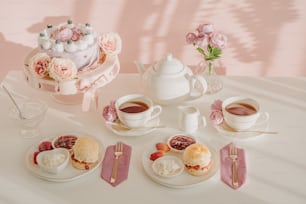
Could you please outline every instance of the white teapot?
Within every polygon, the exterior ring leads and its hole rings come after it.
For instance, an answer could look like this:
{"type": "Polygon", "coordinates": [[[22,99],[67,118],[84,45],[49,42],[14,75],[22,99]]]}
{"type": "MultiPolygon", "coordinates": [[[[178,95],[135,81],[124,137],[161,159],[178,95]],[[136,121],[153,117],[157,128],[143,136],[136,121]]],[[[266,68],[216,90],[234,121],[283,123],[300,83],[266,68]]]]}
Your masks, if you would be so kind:
{"type": "Polygon", "coordinates": [[[157,103],[165,105],[170,104],[179,103],[184,101],[191,100],[199,98],[204,95],[207,89],[207,83],[203,76],[193,74],[190,68],[186,66],[177,59],[173,58],[172,54],[168,54],[166,57],[146,69],[144,68],[143,64],[138,61],[135,62],[139,71],[142,76],[142,82],[145,88],[146,93],[157,103]]]}

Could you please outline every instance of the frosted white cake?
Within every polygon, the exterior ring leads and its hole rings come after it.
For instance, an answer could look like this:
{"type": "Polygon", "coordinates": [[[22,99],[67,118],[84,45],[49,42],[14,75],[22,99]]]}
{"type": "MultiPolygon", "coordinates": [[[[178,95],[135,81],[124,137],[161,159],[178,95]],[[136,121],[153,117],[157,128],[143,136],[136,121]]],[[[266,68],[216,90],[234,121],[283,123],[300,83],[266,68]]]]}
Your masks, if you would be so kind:
{"type": "Polygon", "coordinates": [[[98,59],[99,55],[99,49],[97,37],[97,34],[89,24],[73,24],[71,20],[68,20],[67,23],[63,23],[58,25],[48,25],[45,29],[41,31],[38,38],[38,42],[41,52],[45,52],[51,57],[57,57],[69,59],[73,61],[78,70],[80,70],[91,65],[98,59]]]}

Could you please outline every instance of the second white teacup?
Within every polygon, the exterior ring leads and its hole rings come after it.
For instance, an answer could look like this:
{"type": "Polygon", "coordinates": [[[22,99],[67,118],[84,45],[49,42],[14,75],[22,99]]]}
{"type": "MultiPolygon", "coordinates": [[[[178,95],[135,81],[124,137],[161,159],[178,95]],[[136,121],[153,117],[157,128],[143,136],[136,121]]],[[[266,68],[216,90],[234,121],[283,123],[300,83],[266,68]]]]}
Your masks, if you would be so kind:
{"type": "Polygon", "coordinates": [[[260,108],[259,104],[256,100],[249,98],[240,96],[236,96],[234,97],[230,97],[223,101],[222,106],[222,110],[225,122],[231,127],[238,131],[245,130],[251,128],[257,121],[260,115],[260,108]]]}
{"type": "Polygon", "coordinates": [[[116,100],[115,105],[116,110],[120,121],[125,125],[128,127],[132,128],[145,127],[148,122],[149,121],[156,118],[160,115],[162,111],[162,107],[158,105],[154,105],[152,101],[149,97],[146,96],[141,94],[130,94],[121,97],[116,100]]]}

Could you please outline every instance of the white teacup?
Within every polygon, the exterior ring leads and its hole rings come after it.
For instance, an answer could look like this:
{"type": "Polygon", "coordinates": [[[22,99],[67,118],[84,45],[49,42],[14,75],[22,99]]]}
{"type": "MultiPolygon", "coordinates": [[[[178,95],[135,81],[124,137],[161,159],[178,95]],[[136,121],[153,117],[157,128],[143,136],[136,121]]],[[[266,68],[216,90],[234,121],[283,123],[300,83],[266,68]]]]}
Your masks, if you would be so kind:
{"type": "Polygon", "coordinates": [[[205,116],[202,116],[198,108],[194,106],[180,106],[179,109],[179,128],[185,132],[190,134],[194,132],[201,126],[206,126],[206,121],[205,116]]]}
{"type": "Polygon", "coordinates": [[[116,100],[115,105],[116,110],[120,121],[126,126],[131,128],[144,127],[148,122],[149,121],[156,118],[160,115],[162,111],[162,107],[158,105],[154,105],[151,99],[148,97],[144,95],[140,94],[131,94],[120,97],[116,100]]]}
{"type": "Polygon", "coordinates": [[[252,127],[257,121],[260,115],[260,108],[259,104],[256,100],[249,98],[240,96],[236,96],[234,97],[230,97],[223,101],[222,106],[222,110],[225,122],[231,127],[236,130],[239,131],[248,129],[252,127]]]}

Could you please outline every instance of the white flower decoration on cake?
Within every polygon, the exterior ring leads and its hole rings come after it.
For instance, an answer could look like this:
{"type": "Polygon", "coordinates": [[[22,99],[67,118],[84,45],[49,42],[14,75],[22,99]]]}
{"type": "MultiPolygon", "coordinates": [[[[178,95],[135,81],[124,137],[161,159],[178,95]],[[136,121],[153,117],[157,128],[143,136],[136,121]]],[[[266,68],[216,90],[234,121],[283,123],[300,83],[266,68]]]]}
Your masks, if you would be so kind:
{"type": "Polygon", "coordinates": [[[50,63],[49,66],[49,76],[58,81],[60,81],[67,80],[76,78],[77,74],[77,69],[74,63],[70,59],[58,58],[53,58],[50,63]]]}
{"type": "Polygon", "coordinates": [[[33,75],[38,77],[39,78],[43,78],[47,76],[48,76],[48,67],[51,60],[51,58],[45,53],[40,53],[40,52],[34,55],[34,56],[30,58],[29,63],[29,67],[30,71],[33,75]]]}

